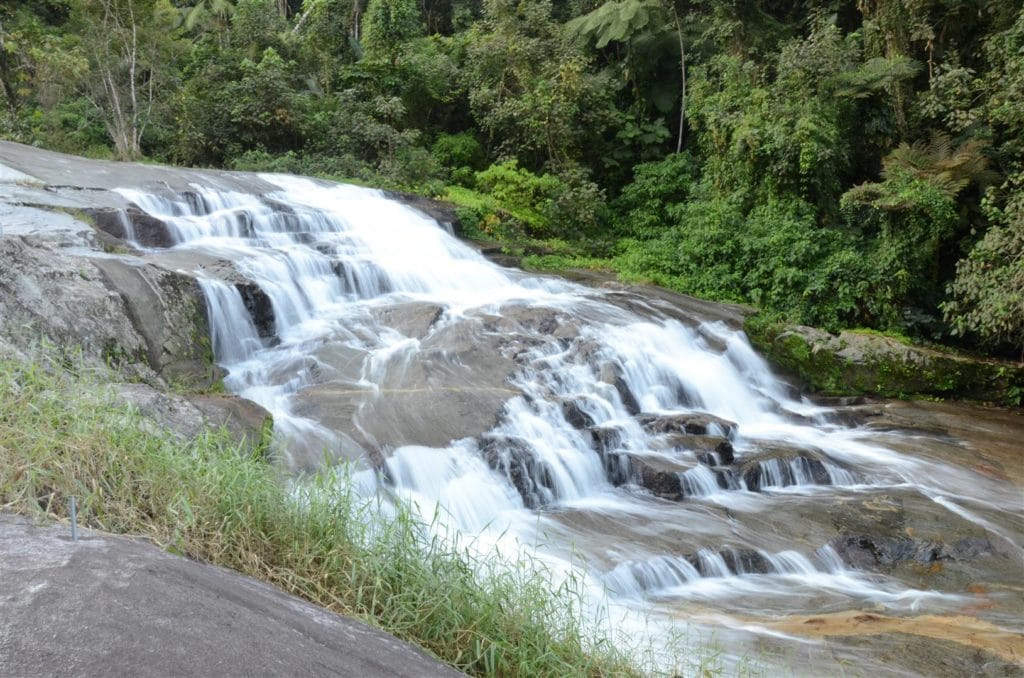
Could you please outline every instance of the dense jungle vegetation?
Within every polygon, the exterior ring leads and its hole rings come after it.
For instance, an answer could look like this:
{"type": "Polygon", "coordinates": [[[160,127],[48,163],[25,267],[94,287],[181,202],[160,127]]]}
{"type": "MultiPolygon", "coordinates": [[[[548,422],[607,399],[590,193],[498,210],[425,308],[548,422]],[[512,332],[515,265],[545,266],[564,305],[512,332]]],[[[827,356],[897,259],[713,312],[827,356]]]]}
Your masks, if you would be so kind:
{"type": "Polygon", "coordinates": [[[830,328],[867,327],[1019,357],[1024,342],[1024,8],[1006,0],[147,0],[12,0],[0,3],[0,131],[6,138],[73,153],[190,165],[317,174],[413,191],[454,201],[468,230],[530,253],[536,266],[593,265],[704,297],[751,303],[782,318],[830,328]]]}

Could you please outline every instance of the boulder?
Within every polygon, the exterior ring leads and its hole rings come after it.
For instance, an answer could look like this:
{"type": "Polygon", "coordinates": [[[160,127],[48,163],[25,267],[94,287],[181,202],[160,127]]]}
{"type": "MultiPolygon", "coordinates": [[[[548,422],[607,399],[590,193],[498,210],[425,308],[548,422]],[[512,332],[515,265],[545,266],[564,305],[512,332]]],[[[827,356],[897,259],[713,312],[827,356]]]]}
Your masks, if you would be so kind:
{"type": "Polygon", "coordinates": [[[130,378],[159,382],[160,378],[148,362],[149,345],[134,321],[124,297],[108,286],[106,278],[91,259],[72,255],[47,247],[35,247],[16,237],[0,237],[0,337],[17,347],[28,347],[43,341],[80,353],[80,359],[113,365],[130,378]]]}
{"type": "Polygon", "coordinates": [[[744,456],[739,465],[739,471],[748,490],[757,492],[767,487],[784,487],[801,484],[828,485],[832,483],[831,476],[825,463],[826,458],[820,451],[777,444],[763,446],[758,452],[744,456]]]}
{"type": "Polygon", "coordinates": [[[555,499],[555,488],[550,469],[532,453],[527,443],[519,439],[497,435],[482,436],[478,444],[481,456],[490,467],[504,475],[520,494],[526,507],[535,508],[545,505],[555,499]]]}
{"type": "Polygon", "coordinates": [[[577,429],[586,429],[594,425],[594,420],[585,410],[581,405],[581,398],[560,398],[559,403],[563,416],[569,425],[577,429]]]}
{"type": "Polygon", "coordinates": [[[140,246],[150,248],[168,248],[174,245],[175,241],[166,223],[134,206],[126,208],[90,208],[83,210],[94,222],[97,229],[121,240],[133,242],[140,246]]]}
{"type": "Polygon", "coordinates": [[[748,320],[746,329],[752,343],[778,368],[802,381],[810,388],[826,395],[841,396],[874,395],[886,397],[931,396],[974,399],[1017,406],[1024,383],[1024,364],[976,358],[948,350],[939,350],[911,344],[905,340],[873,333],[848,330],[836,335],[807,326],[772,325],[748,320]]]}
{"type": "Polygon", "coordinates": [[[135,409],[159,431],[166,432],[184,441],[189,441],[211,430],[224,430],[241,449],[253,454],[266,455],[269,451],[272,438],[273,418],[267,410],[252,401],[232,395],[178,395],[143,384],[117,384],[114,393],[117,399],[135,409]]]}
{"type": "Polygon", "coordinates": [[[612,362],[606,361],[601,364],[599,373],[601,381],[614,387],[618,394],[627,412],[632,416],[639,414],[641,409],[638,401],[625,381],[620,366],[612,362]]]}
{"type": "Polygon", "coordinates": [[[944,561],[969,561],[996,552],[988,538],[976,537],[962,539],[951,544],[930,540],[917,540],[908,536],[892,537],[864,534],[846,534],[831,540],[830,544],[845,564],[858,569],[890,572],[894,567],[906,563],[911,563],[917,566],[927,566],[944,561]]]}
{"type": "Polygon", "coordinates": [[[902,499],[891,495],[877,495],[864,498],[860,497],[838,499],[826,508],[829,519],[836,530],[842,534],[871,534],[891,538],[906,536],[906,516],[902,499]]]}
{"type": "Polygon", "coordinates": [[[633,481],[645,488],[658,497],[671,500],[681,500],[685,494],[680,474],[686,469],[658,457],[651,457],[631,456],[629,460],[631,469],[631,477],[633,481]]]}
{"type": "Polygon", "coordinates": [[[145,343],[145,359],[148,365],[166,380],[193,389],[209,388],[221,378],[222,373],[214,364],[205,307],[205,299],[197,281],[193,277],[124,258],[105,257],[91,259],[92,263],[102,274],[107,287],[121,297],[124,303],[124,308],[132,324],[145,343]]]}
{"type": "Polygon", "coordinates": [[[710,465],[731,465],[735,459],[735,452],[731,442],[724,436],[680,434],[676,433],[663,436],[653,441],[652,446],[656,449],[671,449],[694,452],[701,461],[710,465]],[[710,463],[707,459],[711,459],[710,463]]]}
{"type": "Polygon", "coordinates": [[[241,281],[234,284],[240,295],[244,306],[248,312],[259,337],[266,339],[276,338],[276,319],[271,299],[261,287],[252,281],[241,281]]]}
{"type": "Polygon", "coordinates": [[[315,384],[295,395],[295,414],[315,419],[332,431],[353,438],[362,448],[384,450],[410,444],[439,447],[457,439],[478,437],[496,425],[507,401],[521,393],[508,382],[516,367],[514,362],[502,355],[501,346],[511,338],[493,334],[480,336],[464,325],[477,323],[471,317],[439,327],[418,345],[390,356],[386,362],[375,366],[377,388],[368,388],[362,380],[363,369],[371,355],[363,349],[342,345],[324,348],[317,352],[320,376],[315,384]]]}
{"type": "Polygon", "coordinates": [[[705,413],[662,414],[642,413],[635,417],[649,434],[661,434],[723,435],[729,438],[734,437],[737,425],[733,422],[705,413]]]}

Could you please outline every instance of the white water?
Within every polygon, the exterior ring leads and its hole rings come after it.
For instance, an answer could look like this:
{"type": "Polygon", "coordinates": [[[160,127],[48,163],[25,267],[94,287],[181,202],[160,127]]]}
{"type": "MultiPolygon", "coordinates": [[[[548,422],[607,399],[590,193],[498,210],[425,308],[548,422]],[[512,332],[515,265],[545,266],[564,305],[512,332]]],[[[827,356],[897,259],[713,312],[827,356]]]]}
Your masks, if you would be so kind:
{"type": "MultiPolygon", "coordinates": [[[[990,485],[955,505],[940,488],[963,477],[956,469],[898,454],[865,440],[864,434],[824,423],[822,409],[792,398],[742,336],[721,323],[642,317],[606,302],[599,292],[556,280],[528,277],[494,266],[425,217],[370,190],[274,175],[263,178],[280,189],[266,198],[196,188],[190,199],[170,200],[126,190],[123,195],[170,225],[177,249],[221,259],[267,294],[274,315],[273,337],[261,337],[235,286],[199,270],[207,300],[215,355],[228,372],[228,388],[267,407],[296,467],[300,449],[334,457],[368,453],[360,431],[297,414],[297,397],[328,379],[368,398],[356,409],[388,399],[384,386],[401,385],[423,356],[428,339],[444,331],[479,332],[480,318],[503,317],[509,308],[551,308],[584,321],[557,339],[559,328],[519,328],[533,340],[515,349],[517,366],[509,385],[514,391],[486,440],[464,439],[443,447],[407,445],[384,451],[383,473],[365,471],[358,480],[365,489],[412,502],[428,521],[440,506],[451,525],[469,537],[470,547],[486,554],[496,548],[512,558],[525,549],[545,564],[555,579],[583,566],[583,586],[595,609],[606,609],[624,635],[659,634],[674,623],[663,614],[681,600],[756,613],[877,606],[890,611],[949,610],[961,601],[957,594],[914,589],[896,579],[847,569],[819,528],[807,537],[787,536],[784,512],[771,531],[756,527],[779,505],[799,507],[885,488],[913,492],[1004,539],[999,545],[1017,548],[1014,525],[1001,516],[964,509],[959,504],[1013,500],[1006,487],[990,485]],[[634,411],[662,414],[707,413],[739,425],[732,435],[738,467],[773,444],[810,452],[760,459],[760,492],[753,493],[740,472],[701,464],[696,451],[643,430],[634,411]],[[427,337],[406,336],[378,319],[379,309],[411,301],[436,303],[444,310],[427,337]],[[629,457],[666,468],[680,480],[684,503],[656,499],[640,487],[629,457]],[[567,402],[587,426],[610,432],[603,457],[590,434],[569,422],[567,402]],[[345,368],[319,358],[319,351],[332,347],[346,350],[345,368]]],[[[708,433],[725,436],[728,427],[711,422],[708,433]]]]}

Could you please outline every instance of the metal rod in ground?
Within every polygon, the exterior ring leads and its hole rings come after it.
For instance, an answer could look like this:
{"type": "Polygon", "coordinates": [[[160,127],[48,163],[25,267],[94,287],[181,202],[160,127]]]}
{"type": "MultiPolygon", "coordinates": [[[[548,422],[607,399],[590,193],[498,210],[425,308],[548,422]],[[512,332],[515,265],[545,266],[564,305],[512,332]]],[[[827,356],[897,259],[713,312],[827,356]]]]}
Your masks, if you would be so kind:
{"type": "Polygon", "coordinates": [[[73,495],[70,499],[70,507],[71,533],[73,542],[78,542],[77,521],[77,506],[76,499],[73,495]]]}

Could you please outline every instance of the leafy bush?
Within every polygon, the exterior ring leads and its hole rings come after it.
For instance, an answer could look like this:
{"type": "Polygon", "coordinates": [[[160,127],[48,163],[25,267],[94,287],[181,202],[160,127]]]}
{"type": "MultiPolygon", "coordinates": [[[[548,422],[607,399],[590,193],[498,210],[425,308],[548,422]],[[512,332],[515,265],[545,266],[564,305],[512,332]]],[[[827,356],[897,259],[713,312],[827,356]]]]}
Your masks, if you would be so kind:
{"type": "Polygon", "coordinates": [[[983,344],[991,348],[1007,347],[1024,360],[1024,191],[1024,173],[1012,177],[1006,186],[1016,188],[1014,196],[1003,209],[996,209],[989,198],[987,207],[994,224],[958,265],[956,278],[948,289],[953,298],[942,305],[945,316],[957,335],[976,335],[983,344]]]}
{"type": "Polygon", "coordinates": [[[432,147],[431,152],[436,163],[447,172],[452,182],[458,185],[470,187],[474,185],[475,179],[474,173],[483,168],[486,158],[484,150],[479,142],[470,132],[461,132],[457,134],[442,133],[438,136],[432,147]]]}
{"type": "Polygon", "coordinates": [[[524,222],[527,226],[529,234],[535,237],[545,237],[550,235],[551,224],[549,218],[551,206],[554,197],[561,187],[557,178],[548,174],[539,176],[526,169],[519,167],[517,161],[512,160],[493,165],[483,171],[476,174],[476,185],[481,192],[493,197],[497,204],[524,222]]]}

